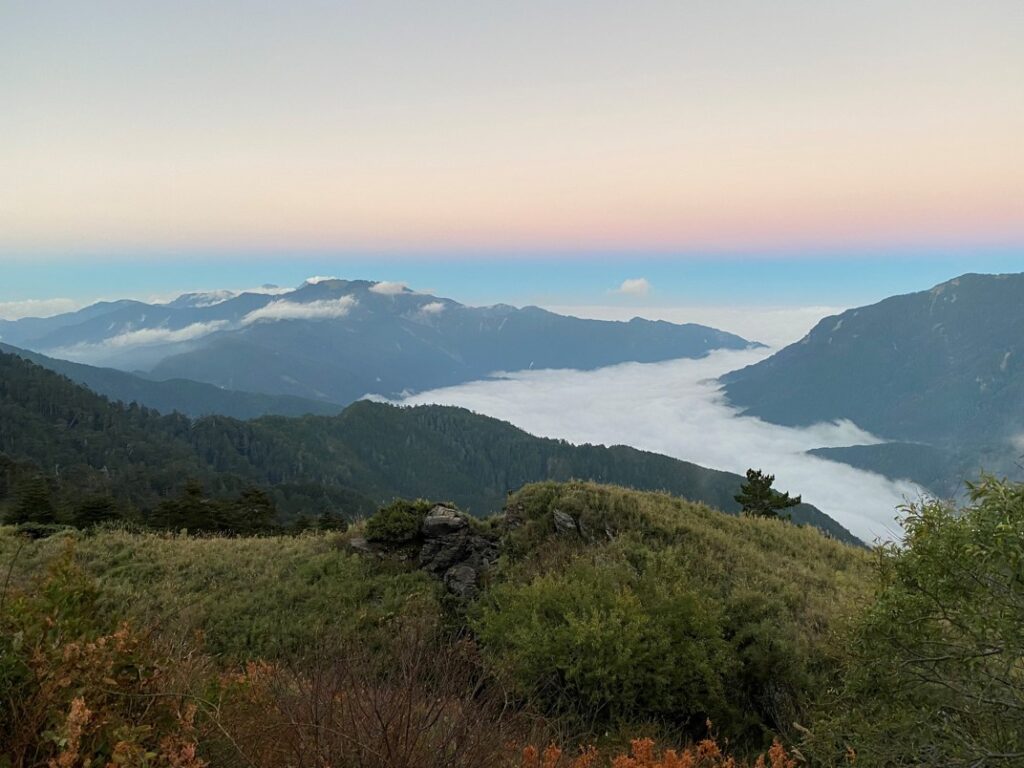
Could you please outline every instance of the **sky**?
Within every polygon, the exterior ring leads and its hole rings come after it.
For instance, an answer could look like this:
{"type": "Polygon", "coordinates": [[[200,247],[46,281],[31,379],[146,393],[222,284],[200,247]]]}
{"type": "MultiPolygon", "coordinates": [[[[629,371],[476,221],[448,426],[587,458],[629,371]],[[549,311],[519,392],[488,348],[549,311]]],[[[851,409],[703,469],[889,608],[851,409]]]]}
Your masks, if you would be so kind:
{"type": "Polygon", "coordinates": [[[1019,248],[1024,242],[1024,8],[1020,0],[862,0],[855,2],[729,0],[497,2],[194,0],[5,2],[0,10],[0,255],[4,263],[125,258],[160,264],[184,257],[307,254],[423,254],[425,259],[486,259],[498,254],[554,259],[601,253],[734,258],[769,253],[825,254],[958,253],[1019,248]]]}
{"type": "Polygon", "coordinates": [[[310,274],[397,281],[471,304],[534,304],[593,318],[649,317],[706,322],[773,344],[796,338],[819,315],[924,288],[963,273],[1024,271],[1024,3],[1014,0],[711,1],[610,3],[600,0],[518,3],[262,1],[53,0],[2,4],[0,17],[0,318],[50,314],[109,298],[168,299],[184,291],[298,284],[310,274]]]}

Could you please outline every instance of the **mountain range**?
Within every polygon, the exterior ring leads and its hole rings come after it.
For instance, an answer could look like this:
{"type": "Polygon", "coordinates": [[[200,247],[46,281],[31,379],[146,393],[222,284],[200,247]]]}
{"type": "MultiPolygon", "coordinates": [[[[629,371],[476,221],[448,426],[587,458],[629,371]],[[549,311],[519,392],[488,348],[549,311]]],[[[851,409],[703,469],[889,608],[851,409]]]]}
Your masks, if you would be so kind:
{"type": "Polygon", "coordinates": [[[130,301],[103,302],[69,314],[0,323],[0,341],[55,358],[129,371],[158,382],[183,379],[250,393],[299,397],[343,406],[369,394],[391,397],[483,378],[494,372],[539,368],[592,369],[624,362],[650,362],[705,355],[716,349],[745,349],[752,344],[741,337],[704,326],[635,319],[625,322],[589,320],[559,315],[536,307],[470,307],[445,298],[415,292],[397,283],[319,279],[282,293],[188,294],[164,305],[130,301]]]}
{"type": "Polygon", "coordinates": [[[1024,274],[992,275],[967,274],[924,291],[894,297],[823,319],[804,338],[756,364],[722,377],[727,398],[746,413],[777,424],[803,426],[817,422],[847,419],[887,441],[881,445],[823,449],[815,453],[894,477],[907,477],[944,496],[953,492],[981,470],[1018,475],[1017,459],[1024,450],[1024,274]]]}

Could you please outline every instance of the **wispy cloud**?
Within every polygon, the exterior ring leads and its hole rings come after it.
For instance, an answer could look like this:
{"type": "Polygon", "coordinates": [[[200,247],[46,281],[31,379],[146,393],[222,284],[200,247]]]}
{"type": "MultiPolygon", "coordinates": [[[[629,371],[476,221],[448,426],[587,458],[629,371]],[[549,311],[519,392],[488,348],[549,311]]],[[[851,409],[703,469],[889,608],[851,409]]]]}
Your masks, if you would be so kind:
{"type": "Polygon", "coordinates": [[[407,287],[404,283],[400,282],[382,281],[371,286],[369,290],[374,293],[385,295],[393,295],[400,294],[406,291],[407,287]]]}
{"type": "Polygon", "coordinates": [[[247,314],[241,320],[241,325],[247,325],[260,321],[294,320],[311,319],[335,319],[345,317],[357,303],[354,297],[347,295],[338,298],[301,303],[284,300],[273,301],[265,306],[247,314]]]}
{"type": "Polygon", "coordinates": [[[848,307],[830,306],[765,306],[705,305],[640,307],[616,305],[544,305],[549,311],[579,317],[606,320],[628,320],[635,316],[678,323],[698,323],[735,333],[749,340],[763,343],[775,348],[799,341],[821,318],[842,313],[848,307]]]}
{"type": "Polygon", "coordinates": [[[217,331],[227,329],[230,325],[227,321],[220,320],[203,323],[194,323],[184,327],[175,329],[163,327],[127,330],[96,342],[82,342],[63,347],[43,350],[48,354],[59,358],[89,363],[100,363],[111,355],[135,349],[187,342],[198,339],[217,331]]]}
{"type": "Polygon", "coordinates": [[[321,276],[317,275],[306,278],[304,283],[310,285],[315,285],[327,281],[338,280],[339,278],[332,276],[321,276]]]}
{"type": "Polygon", "coordinates": [[[651,283],[645,278],[642,277],[638,278],[633,278],[624,280],[619,287],[612,292],[618,294],[635,297],[644,297],[648,295],[651,289],[651,283]]]}
{"type": "Polygon", "coordinates": [[[917,498],[922,491],[909,482],[893,482],[881,476],[807,454],[810,448],[879,442],[849,421],[798,429],[774,425],[740,414],[726,403],[714,379],[724,373],[757,361],[767,354],[762,350],[716,352],[706,358],[653,364],[627,364],[589,372],[565,371],[527,371],[415,395],[401,401],[406,404],[433,403],[457,405],[511,422],[536,435],[566,439],[575,443],[625,444],[686,460],[708,467],[739,473],[753,466],[774,473],[780,489],[803,494],[805,501],[812,503],[866,540],[894,537],[896,507],[909,498],[917,498]]]}
{"type": "Polygon", "coordinates": [[[179,329],[153,328],[128,331],[106,339],[102,341],[101,345],[114,348],[120,348],[184,342],[202,337],[228,326],[227,321],[214,321],[205,323],[194,323],[179,329]]]}
{"type": "Polygon", "coordinates": [[[29,317],[48,317],[72,311],[84,306],[83,302],[67,298],[55,298],[51,299],[30,299],[18,301],[0,302],[0,319],[13,320],[29,317]]]}

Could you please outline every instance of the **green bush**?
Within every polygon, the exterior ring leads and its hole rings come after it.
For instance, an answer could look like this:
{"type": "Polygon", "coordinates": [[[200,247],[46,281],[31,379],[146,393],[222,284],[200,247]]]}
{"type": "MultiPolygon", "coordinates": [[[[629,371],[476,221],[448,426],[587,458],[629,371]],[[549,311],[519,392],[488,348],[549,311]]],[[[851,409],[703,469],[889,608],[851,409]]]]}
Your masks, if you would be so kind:
{"type": "Polygon", "coordinates": [[[402,545],[412,543],[419,539],[421,526],[426,515],[434,505],[430,502],[420,499],[413,501],[401,499],[382,507],[366,521],[367,540],[388,545],[402,545]]]}
{"type": "Polygon", "coordinates": [[[834,637],[864,590],[869,572],[869,553],[828,539],[816,531],[779,520],[734,517],[669,496],[585,483],[530,485],[511,497],[508,508],[513,526],[491,588],[472,611],[471,623],[488,658],[517,693],[540,703],[547,712],[608,728],[653,721],[696,738],[703,736],[706,716],[721,724],[723,734],[757,747],[770,742],[770,732],[792,733],[792,722],[804,720],[814,699],[833,682],[838,650],[834,637]],[[555,533],[554,511],[572,516],[579,533],[555,533]]]}
{"type": "Polygon", "coordinates": [[[550,713],[575,716],[611,725],[657,718],[698,728],[709,716],[716,720],[726,715],[727,706],[722,673],[729,657],[720,616],[664,563],[638,572],[622,561],[579,556],[561,572],[541,575],[525,584],[497,584],[481,607],[475,626],[481,640],[523,697],[538,697],[550,713]]]}
{"type": "Polygon", "coordinates": [[[846,644],[851,650],[840,692],[824,701],[809,746],[823,762],[838,761],[849,746],[858,753],[858,765],[1010,766],[1024,764],[1024,485],[1009,484],[987,477],[971,489],[971,504],[960,510],[935,500],[907,507],[903,521],[905,541],[882,548],[877,561],[877,597],[859,619],[846,644]]]}

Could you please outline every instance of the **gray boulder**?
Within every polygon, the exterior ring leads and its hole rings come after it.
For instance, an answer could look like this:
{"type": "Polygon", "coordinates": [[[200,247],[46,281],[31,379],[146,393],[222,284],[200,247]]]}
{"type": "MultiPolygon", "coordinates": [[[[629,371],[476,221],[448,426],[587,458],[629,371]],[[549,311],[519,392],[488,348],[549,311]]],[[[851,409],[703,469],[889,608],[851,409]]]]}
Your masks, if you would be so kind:
{"type": "Polygon", "coordinates": [[[464,530],[468,527],[468,522],[464,515],[454,508],[442,505],[437,505],[428,512],[421,525],[421,534],[427,540],[448,535],[464,530]]]}

